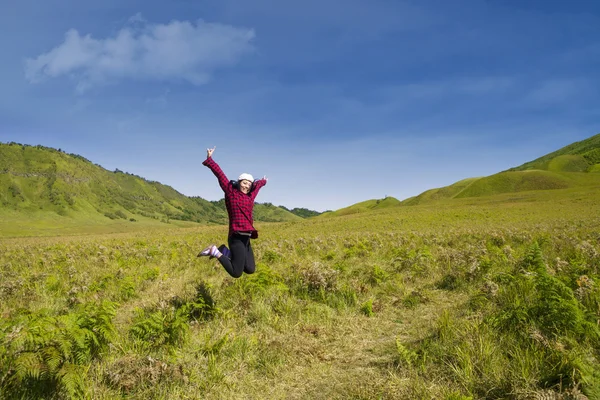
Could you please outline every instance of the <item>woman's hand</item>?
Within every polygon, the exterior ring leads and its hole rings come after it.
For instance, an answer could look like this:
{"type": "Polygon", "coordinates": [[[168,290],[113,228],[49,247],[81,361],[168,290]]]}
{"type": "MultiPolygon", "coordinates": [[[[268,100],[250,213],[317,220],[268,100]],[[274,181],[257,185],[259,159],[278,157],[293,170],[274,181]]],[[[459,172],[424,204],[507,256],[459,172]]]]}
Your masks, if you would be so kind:
{"type": "Polygon", "coordinates": [[[265,176],[267,175],[263,176],[263,178],[262,179],[266,181],[264,182],[268,182],[268,178],[265,176]]]}
{"type": "Polygon", "coordinates": [[[214,151],[215,151],[216,147],[215,145],[215,147],[211,148],[213,149],[207,148],[207,158],[211,158],[214,151]]]}

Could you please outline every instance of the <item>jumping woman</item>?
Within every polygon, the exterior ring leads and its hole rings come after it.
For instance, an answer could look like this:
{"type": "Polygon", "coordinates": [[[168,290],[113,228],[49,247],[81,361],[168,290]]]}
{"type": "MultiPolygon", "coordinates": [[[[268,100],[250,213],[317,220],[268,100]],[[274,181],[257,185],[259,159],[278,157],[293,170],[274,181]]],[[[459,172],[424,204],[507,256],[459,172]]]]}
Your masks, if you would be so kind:
{"type": "Polygon", "coordinates": [[[239,278],[243,272],[250,274],[255,273],[255,262],[250,240],[258,237],[258,232],[253,226],[253,213],[254,201],[259,191],[268,182],[266,177],[255,181],[251,175],[246,173],[241,174],[237,181],[230,181],[216,162],[211,157],[216,148],[207,149],[207,158],[202,164],[211,169],[224,193],[226,207],[229,219],[228,248],[224,245],[218,247],[211,245],[198,254],[198,257],[203,256],[216,257],[227,272],[234,278],[239,278]]]}

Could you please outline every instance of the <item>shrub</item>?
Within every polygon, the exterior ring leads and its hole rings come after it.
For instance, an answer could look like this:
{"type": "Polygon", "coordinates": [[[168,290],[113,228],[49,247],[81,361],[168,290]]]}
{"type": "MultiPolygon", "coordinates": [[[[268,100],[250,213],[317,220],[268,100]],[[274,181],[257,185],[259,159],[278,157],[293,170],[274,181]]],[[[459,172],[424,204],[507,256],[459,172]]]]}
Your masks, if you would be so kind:
{"type": "Polygon", "coordinates": [[[156,385],[163,382],[175,382],[180,383],[185,382],[187,378],[181,365],[176,365],[148,356],[143,356],[132,354],[127,354],[114,362],[106,370],[103,377],[104,382],[110,386],[119,390],[124,394],[129,394],[146,385],[156,385]]]}
{"type": "Polygon", "coordinates": [[[306,289],[310,292],[329,291],[333,291],[337,289],[338,283],[338,276],[339,272],[320,263],[316,262],[307,267],[301,268],[299,272],[301,282],[306,289]]]}
{"type": "Polygon", "coordinates": [[[127,215],[121,210],[116,210],[118,211],[115,211],[114,215],[119,218],[123,219],[127,219],[127,215]]]}
{"type": "Polygon", "coordinates": [[[119,217],[113,213],[109,212],[105,212],[104,215],[105,216],[108,218],[112,219],[113,220],[118,219],[119,217]]]}

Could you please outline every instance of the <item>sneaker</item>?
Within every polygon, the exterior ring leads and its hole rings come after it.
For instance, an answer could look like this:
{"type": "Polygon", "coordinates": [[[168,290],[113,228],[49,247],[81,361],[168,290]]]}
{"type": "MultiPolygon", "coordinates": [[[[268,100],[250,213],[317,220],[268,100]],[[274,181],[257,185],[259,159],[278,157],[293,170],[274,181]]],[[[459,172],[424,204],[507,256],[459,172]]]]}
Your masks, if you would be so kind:
{"type": "Polygon", "coordinates": [[[206,256],[210,256],[210,258],[214,258],[211,255],[211,251],[213,247],[216,247],[213,245],[211,245],[207,247],[198,254],[197,257],[206,256]]]}

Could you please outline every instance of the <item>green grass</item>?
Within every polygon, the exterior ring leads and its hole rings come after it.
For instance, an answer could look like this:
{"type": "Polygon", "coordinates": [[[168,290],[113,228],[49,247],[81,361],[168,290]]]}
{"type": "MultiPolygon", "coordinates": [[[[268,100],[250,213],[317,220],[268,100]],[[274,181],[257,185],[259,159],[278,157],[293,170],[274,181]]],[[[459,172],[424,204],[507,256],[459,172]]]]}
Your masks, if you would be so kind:
{"type": "Polygon", "coordinates": [[[562,155],[556,157],[549,162],[547,167],[549,171],[566,172],[586,172],[590,166],[589,162],[582,156],[578,155],[562,155]]]}
{"type": "Polygon", "coordinates": [[[455,197],[466,197],[487,196],[502,193],[511,193],[532,190],[565,189],[571,186],[570,182],[568,178],[548,171],[536,171],[516,172],[506,172],[479,179],[460,192],[455,197]]]}
{"type": "Polygon", "coordinates": [[[224,242],[227,226],[149,227],[134,232],[47,237],[3,238],[0,247],[0,398],[46,398],[143,399],[202,398],[431,399],[575,397],[581,391],[591,400],[600,397],[600,344],[597,322],[600,318],[600,236],[600,193],[597,188],[578,186],[572,188],[442,200],[409,207],[388,207],[330,218],[314,218],[293,222],[257,224],[262,236],[253,242],[258,271],[234,281],[215,261],[195,256],[207,244],[224,242]],[[100,329],[107,333],[89,341],[100,329]]]}

